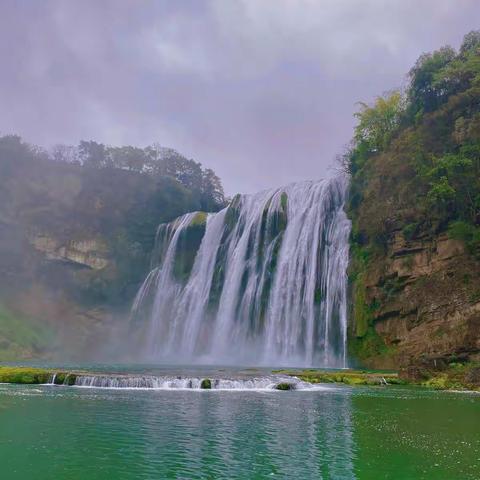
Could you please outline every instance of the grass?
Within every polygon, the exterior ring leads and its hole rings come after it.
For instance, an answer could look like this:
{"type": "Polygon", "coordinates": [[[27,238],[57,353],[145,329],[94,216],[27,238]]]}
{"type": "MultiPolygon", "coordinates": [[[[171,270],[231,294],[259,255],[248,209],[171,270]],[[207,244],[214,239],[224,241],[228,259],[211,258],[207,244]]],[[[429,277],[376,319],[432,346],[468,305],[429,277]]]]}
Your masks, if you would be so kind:
{"type": "Polygon", "coordinates": [[[332,371],[312,369],[304,370],[281,370],[273,372],[298,377],[303,381],[308,382],[313,384],[318,383],[341,383],[349,385],[376,385],[393,384],[397,385],[410,383],[405,380],[400,378],[397,373],[387,372],[380,372],[361,370],[344,370],[332,371]]]}

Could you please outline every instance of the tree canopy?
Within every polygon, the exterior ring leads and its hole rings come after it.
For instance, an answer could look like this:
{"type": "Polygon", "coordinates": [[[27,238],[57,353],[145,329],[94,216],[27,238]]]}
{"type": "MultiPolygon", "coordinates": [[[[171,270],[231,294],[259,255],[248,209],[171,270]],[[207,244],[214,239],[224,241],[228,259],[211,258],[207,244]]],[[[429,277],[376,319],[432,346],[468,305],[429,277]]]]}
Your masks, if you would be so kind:
{"type": "MultiPolygon", "coordinates": [[[[404,92],[394,91],[377,98],[372,104],[360,103],[360,109],[355,115],[358,121],[352,142],[342,159],[344,167],[352,177],[350,200],[350,208],[355,210],[368,193],[367,185],[373,185],[372,181],[382,172],[393,177],[381,183],[391,185],[396,197],[390,201],[403,204],[403,210],[397,208],[396,213],[403,212],[418,225],[422,224],[426,228],[449,229],[458,237],[462,231],[471,248],[480,254],[480,31],[472,31],[466,35],[458,52],[446,45],[435,52],[422,54],[408,74],[409,83],[404,92]]],[[[383,215],[372,228],[369,234],[372,238],[384,238],[380,233],[387,221],[393,221],[393,210],[383,215]]]]}

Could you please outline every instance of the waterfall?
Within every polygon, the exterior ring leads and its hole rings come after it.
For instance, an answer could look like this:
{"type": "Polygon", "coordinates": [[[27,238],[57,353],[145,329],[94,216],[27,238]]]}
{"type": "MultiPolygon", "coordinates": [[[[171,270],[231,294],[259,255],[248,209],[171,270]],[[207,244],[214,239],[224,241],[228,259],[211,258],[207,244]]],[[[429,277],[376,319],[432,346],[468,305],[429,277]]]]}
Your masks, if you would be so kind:
{"type": "Polygon", "coordinates": [[[245,377],[217,378],[165,376],[157,376],[109,375],[77,375],[74,385],[78,387],[122,389],[157,390],[245,390],[250,391],[277,390],[278,385],[287,384],[294,390],[326,390],[334,388],[321,385],[313,385],[302,381],[295,377],[280,375],[272,375],[245,377]]]}
{"type": "Polygon", "coordinates": [[[191,213],[159,227],[152,259],[152,268],[137,295],[132,310],[134,332],[140,340],[139,349],[144,360],[185,362],[228,363],[346,367],[347,308],[346,304],[349,222],[344,211],[347,180],[339,177],[330,180],[302,182],[252,195],[237,195],[225,209],[215,214],[191,213]]]}

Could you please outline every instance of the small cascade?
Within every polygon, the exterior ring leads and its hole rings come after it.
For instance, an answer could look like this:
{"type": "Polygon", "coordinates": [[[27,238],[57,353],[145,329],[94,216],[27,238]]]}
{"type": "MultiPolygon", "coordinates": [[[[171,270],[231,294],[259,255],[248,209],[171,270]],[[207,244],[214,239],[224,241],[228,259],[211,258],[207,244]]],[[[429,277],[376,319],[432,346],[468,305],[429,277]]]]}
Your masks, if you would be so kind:
{"type": "Polygon", "coordinates": [[[57,373],[54,373],[52,376],[52,377],[49,383],[51,385],[55,385],[55,381],[57,376],[57,373]]]}
{"type": "Polygon", "coordinates": [[[288,385],[290,390],[301,390],[324,389],[324,386],[319,387],[303,382],[295,377],[279,375],[272,375],[259,377],[237,378],[214,378],[190,377],[156,376],[105,375],[77,375],[75,381],[74,386],[80,387],[116,389],[161,390],[202,390],[206,389],[227,391],[228,390],[244,390],[253,391],[276,390],[279,385],[288,385]]]}
{"type": "Polygon", "coordinates": [[[342,176],[330,180],[298,183],[252,195],[237,195],[226,209],[214,214],[190,213],[158,228],[151,269],[136,297],[132,310],[132,329],[139,342],[137,348],[142,360],[155,361],[230,364],[292,365],[346,367],[348,239],[351,225],[344,211],[347,182],[342,176]]]}

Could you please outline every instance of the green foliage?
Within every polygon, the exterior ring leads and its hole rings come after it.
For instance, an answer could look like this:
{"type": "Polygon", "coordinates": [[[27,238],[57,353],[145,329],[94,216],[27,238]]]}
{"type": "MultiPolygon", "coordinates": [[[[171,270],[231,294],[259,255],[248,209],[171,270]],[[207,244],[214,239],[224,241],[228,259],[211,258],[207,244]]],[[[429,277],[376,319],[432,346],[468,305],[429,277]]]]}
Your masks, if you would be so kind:
{"type": "Polygon", "coordinates": [[[399,125],[401,116],[404,109],[404,99],[399,91],[394,91],[385,96],[377,98],[372,107],[360,101],[360,111],[354,115],[359,121],[355,129],[355,141],[358,146],[370,152],[375,152],[386,147],[389,143],[393,133],[399,125]]]}
{"type": "Polygon", "coordinates": [[[455,50],[448,46],[446,46],[432,53],[426,53],[421,55],[414,66],[409,72],[410,82],[410,87],[408,93],[410,103],[409,108],[411,117],[419,119],[419,114],[426,112],[430,112],[438,108],[440,104],[446,100],[448,93],[438,83],[439,74],[456,56],[455,50]]]}
{"type": "Polygon", "coordinates": [[[456,239],[463,241],[471,253],[479,259],[480,259],[480,227],[471,224],[463,221],[455,221],[450,224],[448,232],[450,237],[456,239]]]}
{"type": "Polygon", "coordinates": [[[454,363],[449,364],[445,370],[439,372],[437,371],[426,371],[425,374],[428,377],[420,384],[426,387],[438,390],[480,390],[480,366],[478,362],[460,363],[454,363]]]}
{"type": "Polygon", "coordinates": [[[418,168],[419,177],[429,185],[426,200],[429,208],[433,208],[441,216],[447,219],[452,218],[461,218],[475,223],[480,213],[480,181],[478,177],[480,156],[475,144],[466,144],[461,147],[458,153],[448,153],[439,158],[433,157],[429,165],[424,165],[418,168]]]}
{"type": "Polygon", "coordinates": [[[442,207],[447,208],[454,199],[456,192],[454,188],[450,185],[446,176],[441,176],[436,182],[432,182],[431,187],[427,195],[427,198],[432,205],[433,206],[437,206],[441,205],[442,207]]]}
{"type": "Polygon", "coordinates": [[[41,325],[31,319],[15,314],[4,306],[0,305],[0,359],[5,360],[12,360],[20,358],[30,358],[41,353],[51,345],[54,335],[50,328],[41,325]]]}
{"type": "Polygon", "coordinates": [[[413,223],[409,223],[403,227],[402,231],[403,235],[406,240],[410,240],[413,238],[417,231],[419,226],[418,223],[414,222],[413,223]]]}
{"type": "MultiPolygon", "coordinates": [[[[398,92],[377,99],[373,105],[361,104],[361,110],[356,115],[358,122],[351,145],[341,159],[345,170],[351,176],[348,212],[352,220],[350,282],[354,297],[353,310],[356,331],[351,333],[350,345],[353,355],[362,358],[389,356],[396,347],[387,347],[376,333],[374,323],[376,306],[372,302],[364,281],[371,273],[373,278],[381,277],[379,270],[385,261],[388,247],[398,241],[397,234],[400,229],[406,241],[434,237],[448,229],[450,236],[464,241],[472,255],[480,260],[480,102],[480,30],[466,35],[458,53],[449,46],[421,56],[409,73],[410,82],[403,95],[398,92]]],[[[380,292],[376,291],[382,301],[395,301],[404,286],[399,278],[386,280],[380,292]]],[[[404,262],[414,262],[410,256],[404,262]]]]}

